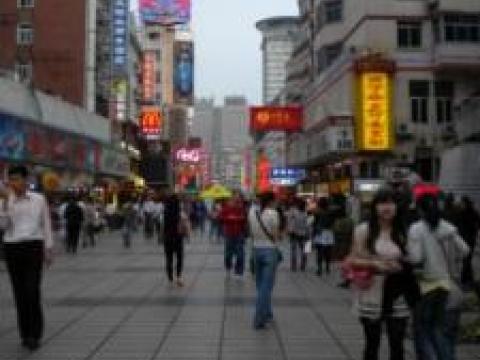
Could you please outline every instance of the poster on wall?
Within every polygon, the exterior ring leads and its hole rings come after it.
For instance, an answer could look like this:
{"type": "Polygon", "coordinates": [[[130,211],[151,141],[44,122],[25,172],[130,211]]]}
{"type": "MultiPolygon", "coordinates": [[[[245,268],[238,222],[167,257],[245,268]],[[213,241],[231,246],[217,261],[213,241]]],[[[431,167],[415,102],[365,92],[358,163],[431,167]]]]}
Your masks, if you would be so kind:
{"type": "Polygon", "coordinates": [[[18,122],[11,120],[2,118],[2,115],[0,115],[0,158],[4,158],[8,160],[23,160],[25,156],[25,134],[21,124],[18,122]]]}
{"type": "Polygon", "coordinates": [[[174,47],[174,69],[173,73],[174,95],[174,103],[176,104],[188,106],[193,106],[194,90],[194,56],[193,43],[189,41],[176,41],[174,47]]]}
{"type": "Polygon", "coordinates": [[[191,21],[191,0],[139,0],[139,9],[141,17],[144,23],[169,25],[178,24],[185,24],[191,21]]]}
{"type": "Polygon", "coordinates": [[[47,130],[42,128],[37,127],[33,125],[25,125],[26,141],[26,150],[28,154],[28,158],[33,162],[37,162],[41,163],[49,161],[49,148],[50,144],[49,140],[47,136],[47,130]]]}

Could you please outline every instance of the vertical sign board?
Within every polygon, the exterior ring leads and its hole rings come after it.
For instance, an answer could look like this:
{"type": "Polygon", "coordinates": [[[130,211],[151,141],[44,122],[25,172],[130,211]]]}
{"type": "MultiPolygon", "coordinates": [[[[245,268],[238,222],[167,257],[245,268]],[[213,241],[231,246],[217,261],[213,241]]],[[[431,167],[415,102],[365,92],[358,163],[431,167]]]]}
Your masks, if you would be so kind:
{"type": "Polygon", "coordinates": [[[188,106],[193,106],[194,90],[194,58],[193,43],[190,41],[176,41],[174,47],[174,69],[173,73],[174,95],[174,103],[176,104],[188,106]]]}
{"type": "Polygon", "coordinates": [[[129,24],[128,16],[129,16],[129,0],[111,0],[111,42],[112,46],[111,61],[112,76],[111,99],[111,119],[122,122],[127,120],[127,95],[128,83],[127,79],[128,73],[128,46],[129,24]]]}
{"type": "Polygon", "coordinates": [[[356,137],[357,149],[361,151],[390,151],[394,146],[393,131],[392,108],[392,81],[391,76],[388,72],[374,71],[361,72],[358,76],[357,91],[357,108],[356,137]]]}
{"type": "Polygon", "coordinates": [[[162,121],[160,109],[155,106],[144,106],[142,109],[139,124],[140,122],[140,128],[143,136],[149,139],[158,139],[160,134],[160,130],[162,125],[162,121]]]}
{"type": "Polygon", "coordinates": [[[143,101],[148,103],[149,102],[153,102],[155,99],[155,85],[156,81],[155,76],[155,55],[154,51],[150,50],[146,50],[143,55],[142,72],[143,96],[143,101]]]}

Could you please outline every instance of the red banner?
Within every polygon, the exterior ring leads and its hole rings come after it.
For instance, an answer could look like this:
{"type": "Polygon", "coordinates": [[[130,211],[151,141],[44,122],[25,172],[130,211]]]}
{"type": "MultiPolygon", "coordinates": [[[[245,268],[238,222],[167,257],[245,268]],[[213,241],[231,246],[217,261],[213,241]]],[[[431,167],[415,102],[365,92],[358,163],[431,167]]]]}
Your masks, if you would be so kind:
{"type": "Polygon", "coordinates": [[[146,136],[149,135],[159,135],[161,130],[162,124],[162,120],[160,110],[158,107],[151,106],[153,107],[143,107],[140,118],[140,127],[142,134],[146,136]]]}
{"type": "Polygon", "coordinates": [[[298,132],[303,129],[303,108],[295,106],[284,107],[268,106],[263,107],[250,107],[250,128],[252,132],[275,131],[298,132]]]}

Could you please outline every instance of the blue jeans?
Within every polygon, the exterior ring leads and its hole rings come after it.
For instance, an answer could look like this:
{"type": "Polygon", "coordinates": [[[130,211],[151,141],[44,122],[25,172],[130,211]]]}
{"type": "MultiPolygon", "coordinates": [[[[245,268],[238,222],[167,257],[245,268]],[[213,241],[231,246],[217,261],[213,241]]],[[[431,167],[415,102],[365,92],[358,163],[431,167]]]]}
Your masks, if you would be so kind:
{"type": "Polygon", "coordinates": [[[226,237],[225,248],[225,267],[227,271],[231,271],[233,259],[235,256],[235,274],[239,275],[243,275],[244,271],[245,263],[245,240],[243,236],[236,236],[232,237],[226,237]]]}
{"type": "Polygon", "coordinates": [[[446,334],[446,307],[448,292],[444,290],[436,290],[422,296],[422,298],[417,305],[414,314],[414,338],[415,348],[417,356],[417,360],[452,360],[450,347],[446,334]]]}
{"type": "Polygon", "coordinates": [[[257,294],[254,321],[254,326],[256,329],[264,327],[266,323],[273,318],[273,313],[272,309],[271,298],[275,280],[275,276],[278,263],[278,257],[277,250],[273,248],[254,248],[255,277],[256,283],[257,294]]]}
{"type": "Polygon", "coordinates": [[[458,333],[460,326],[461,309],[449,309],[446,311],[445,324],[445,336],[447,340],[446,344],[448,348],[448,355],[450,360],[456,359],[456,344],[458,337],[458,333]]]}

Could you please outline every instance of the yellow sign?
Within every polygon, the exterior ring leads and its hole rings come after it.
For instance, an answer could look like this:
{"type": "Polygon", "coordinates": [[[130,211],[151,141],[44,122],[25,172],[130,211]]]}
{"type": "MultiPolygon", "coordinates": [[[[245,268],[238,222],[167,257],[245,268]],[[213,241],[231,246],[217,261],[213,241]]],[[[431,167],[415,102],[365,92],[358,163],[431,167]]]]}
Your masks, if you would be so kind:
{"type": "Polygon", "coordinates": [[[389,74],[381,72],[367,72],[359,74],[359,107],[357,125],[357,146],[359,150],[372,151],[387,151],[393,148],[391,105],[391,82],[389,74]]]}

